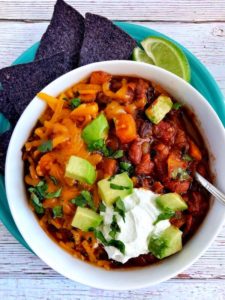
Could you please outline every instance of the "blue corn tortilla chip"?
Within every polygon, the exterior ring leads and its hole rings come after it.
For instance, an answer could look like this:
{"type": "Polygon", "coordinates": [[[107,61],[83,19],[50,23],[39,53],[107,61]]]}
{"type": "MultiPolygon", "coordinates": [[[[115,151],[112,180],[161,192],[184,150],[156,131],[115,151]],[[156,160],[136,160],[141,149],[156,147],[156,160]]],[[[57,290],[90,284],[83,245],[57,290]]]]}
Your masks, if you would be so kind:
{"type": "Polygon", "coordinates": [[[0,135],[0,172],[3,173],[4,173],[5,163],[6,155],[8,147],[9,142],[12,134],[12,130],[9,130],[0,135]]]}
{"type": "Polygon", "coordinates": [[[70,67],[70,62],[69,62],[66,54],[62,53],[57,54],[48,58],[30,63],[17,65],[5,68],[0,70],[0,81],[2,88],[0,95],[0,111],[13,123],[15,123],[26,107],[39,91],[41,91],[44,87],[57,78],[63,74],[67,72],[70,67]]]}
{"type": "Polygon", "coordinates": [[[129,59],[136,44],[135,40],[130,37],[130,36],[106,18],[95,14],[87,13],[85,16],[85,29],[84,38],[80,54],[79,66],[89,64],[95,62],[110,60],[125,60],[129,59]]]}
{"type": "Polygon", "coordinates": [[[79,54],[83,39],[84,31],[84,19],[82,15],[69,5],[62,0],[58,0],[55,6],[53,16],[49,26],[48,27],[41,40],[39,48],[36,55],[36,59],[41,59],[52,56],[56,53],[63,51],[69,56],[72,62],[72,68],[78,67],[77,66],[79,58],[79,54]]]}

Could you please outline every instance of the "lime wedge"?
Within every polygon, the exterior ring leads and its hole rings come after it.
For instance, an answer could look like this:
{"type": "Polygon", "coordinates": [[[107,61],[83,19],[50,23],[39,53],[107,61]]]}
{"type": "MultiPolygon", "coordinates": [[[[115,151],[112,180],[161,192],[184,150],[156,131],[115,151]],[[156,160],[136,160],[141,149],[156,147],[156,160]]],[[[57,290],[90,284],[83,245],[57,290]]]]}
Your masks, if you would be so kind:
{"type": "Polygon", "coordinates": [[[144,50],[140,49],[141,48],[137,47],[133,50],[132,59],[136,61],[143,62],[151,64],[154,64],[153,60],[146,54],[144,50]]]}
{"type": "Polygon", "coordinates": [[[159,37],[148,37],[141,42],[141,44],[144,49],[146,53],[152,60],[154,64],[171,72],[182,78],[187,81],[190,81],[190,67],[187,59],[185,55],[181,49],[171,42],[163,38],[159,37]]]}

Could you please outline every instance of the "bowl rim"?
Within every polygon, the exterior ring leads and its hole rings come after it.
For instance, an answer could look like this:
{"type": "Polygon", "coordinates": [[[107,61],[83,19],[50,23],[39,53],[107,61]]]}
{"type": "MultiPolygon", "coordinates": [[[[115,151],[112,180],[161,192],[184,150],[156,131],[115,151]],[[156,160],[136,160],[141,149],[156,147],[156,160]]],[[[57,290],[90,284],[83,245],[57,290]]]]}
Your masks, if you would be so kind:
{"type": "MultiPolygon", "coordinates": [[[[24,117],[30,113],[32,102],[37,101],[37,97],[34,97],[21,116],[13,132],[9,145],[7,153],[5,171],[5,180],[6,192],[11,213],[16,224],[20,232],[33,251],[48,265],[62,275],[75,281],[97,288],[115,290],[130,290],[152,286],[168,279],[176,275],[194,263],[208,248],[214,240],[224,223],[223,217],[219,222],[208,242],[202,248],[195,257],[191,259],[181,267],[163,276],[159,279],[151,282],[147,280],[145,282],[130,286],[129,283],[125,285],[118,287],[112,284],[103,287],[101,282],[93,284],[88,278],[82,279],[76,276],[75,277],[58,267],[57,262],[55,264],[48,262],[48,257],[39,251],[36,244],[34,245],[32,237],[28,236],[21,221],[17,216],[17,208],[13,205],[15,204],[11,196],[11,170],[14,141],[17,137],[19,130],[19,128],[22,124],[24,117]]],[[[86,71],[87,76],[90,68],[93,67],[98,67],[99,70],[102,67],[114,65],[123,66],[133,65],[134,67],[147,68],[150,70],[154,70],[158,72],[163,76],[169,77],[180,84],[189,88],[197,97],[202,99],[205,105],[216,122],[225,142],[225,132],[222,124],[216,113],[205,99],[196,89],[179,77],[163,69],[152,65],[148,65],[144,63],[138,62],[118,60],[113,61],[107,61],[99,62],[84,66],[71,71],[61,76],[52,82],[43,89],[42,92],[47,92],[47,90],[55,86],[65,79],[73,77],[76,72],[86,71]]],[[[221,214],[225,217],[225,209],[221,214]]],[[[109,272],[115,272],[114,270],[109,272]]],[[[44,232],[42,228],[40,229],[44,232]]],[[[146,268],[152,267],[150,266],[146,268]]]]}

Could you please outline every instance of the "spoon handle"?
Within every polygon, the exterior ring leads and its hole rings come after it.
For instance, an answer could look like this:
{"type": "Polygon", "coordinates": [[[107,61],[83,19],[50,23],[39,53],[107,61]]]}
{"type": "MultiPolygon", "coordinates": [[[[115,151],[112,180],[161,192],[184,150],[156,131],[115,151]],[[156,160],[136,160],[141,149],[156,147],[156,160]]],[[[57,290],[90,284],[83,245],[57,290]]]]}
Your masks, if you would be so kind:
{"type": "Polygon", "coordinates": [[[225,205],[225,194],[220,191],[213,185],[207,180],[203,177],[197,172],[196,171],[195,176],[196,180],[209,192],[223,204],[225,205]]]}

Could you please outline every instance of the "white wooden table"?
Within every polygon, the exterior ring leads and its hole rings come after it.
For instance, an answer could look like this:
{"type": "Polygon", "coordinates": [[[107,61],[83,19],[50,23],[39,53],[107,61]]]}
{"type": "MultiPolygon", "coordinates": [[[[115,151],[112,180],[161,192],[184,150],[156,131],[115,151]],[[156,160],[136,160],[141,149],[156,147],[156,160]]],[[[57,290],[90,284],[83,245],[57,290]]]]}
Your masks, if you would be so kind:
{"type": "MultiPolygon", "coordinates": [[[[37,257],[29,252],[14,239],[0,222],[0,299],[4,300],[13,299],[38,299],[42,300],[69,299],[158,299],[189,299],[208,300],[225,299],[225,227],[205,255],[190,268],[173,279],[154,287],[135,291],[117,292],[98,290],[73,282],[64,278],[51,269],[37,257]]],[[[88,11],[101,14],[114,20],[120,20],[132,22],[152,28],[167,34],[181,43],[192,51],[209,69],[216,79],[225,95],[225,0],[140,0],[81,0],[67,0],[83,14],[88,11]]],[[[40,39],[47,26],[52,13],[54,0],[0,0],[0,68],[7,66],[28,47],[40,39]]]]}

